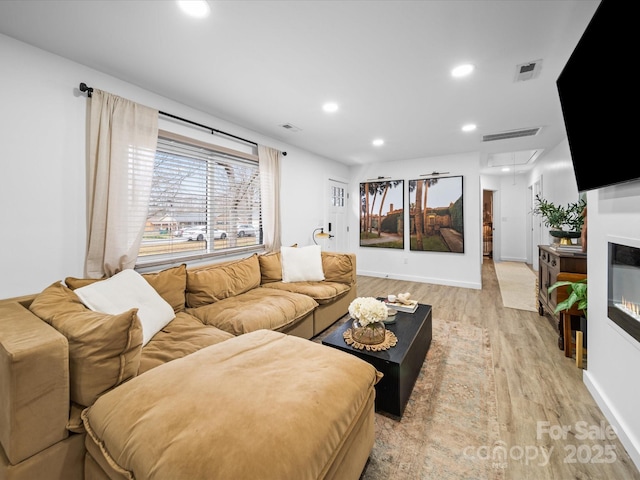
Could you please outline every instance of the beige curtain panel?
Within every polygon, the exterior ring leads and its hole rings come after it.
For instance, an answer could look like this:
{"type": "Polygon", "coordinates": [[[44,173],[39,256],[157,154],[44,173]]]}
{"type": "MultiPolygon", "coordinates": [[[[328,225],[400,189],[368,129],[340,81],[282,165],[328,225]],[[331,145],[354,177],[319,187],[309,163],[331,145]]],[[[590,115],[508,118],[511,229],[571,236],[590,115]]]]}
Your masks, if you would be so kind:
{"type": "Polygon", "coordinates": [[[90,106],[88,211],[89,220],[88,248],[84,273],[90,278],[109,277],[122,270],[134,267],[146,223],[153,171],[158,129],[158,111],[94,88],[90,106]]]}
{"type": "Polygon", "coordinates": [[[261,190],[261,199],[263,235],[263,241],[267,252],[279,251],[281,244],[280,189],[280,152],[270,147],[259,145],[258,150],[261,190]]]}

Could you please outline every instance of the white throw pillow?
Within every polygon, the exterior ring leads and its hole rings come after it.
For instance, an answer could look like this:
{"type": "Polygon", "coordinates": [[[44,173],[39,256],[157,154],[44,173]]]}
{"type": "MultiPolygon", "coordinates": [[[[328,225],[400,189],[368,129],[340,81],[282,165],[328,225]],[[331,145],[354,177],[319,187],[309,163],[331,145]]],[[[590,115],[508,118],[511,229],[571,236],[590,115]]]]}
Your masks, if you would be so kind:
{"type": "Polygon", "coordinates": [[[144,347],[154,335],[176,317],[173,309],[140,274],[130,269],[126,269],[109,278],[74,290],[74,292],[88,308],[94,311],[110,314],[120,314],[133,308],[138,308],[138,317],[142,326],[144,347]]]}
{"type": "Polygon", "coordinates": [[[282,277],[282,281],[285,283],[305,281],[321,281],[325,279],[322,265],[321,252],[321,248],[318,244],[299,248],[295,247],[281,247],[282,277]]]}

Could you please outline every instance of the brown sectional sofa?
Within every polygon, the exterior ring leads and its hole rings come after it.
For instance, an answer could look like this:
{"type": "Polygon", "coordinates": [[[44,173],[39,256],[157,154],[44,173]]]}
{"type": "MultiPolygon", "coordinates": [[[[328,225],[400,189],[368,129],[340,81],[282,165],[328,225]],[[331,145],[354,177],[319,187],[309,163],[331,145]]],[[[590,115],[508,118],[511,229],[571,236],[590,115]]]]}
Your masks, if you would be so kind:
{"type": "Polygon", "coordinates": [[[354,357],[306,340],[321,332],[347,312],[348,306],[356,295],[355,255],[322,251],[323,281],[283,283],[279,253],[255,255],[236,261],[190,268],[183,265],[142,276],[173,309],[176,317],[142,347],[142,333],[135,309],[112,316],[87,309],[72,290],[97,281],[70,277],[52,285],[39,294],[0,301],[0,479],[163,478],[358,478],[373,445],[373,402],[378,374],[372,367],[354,357]]]}

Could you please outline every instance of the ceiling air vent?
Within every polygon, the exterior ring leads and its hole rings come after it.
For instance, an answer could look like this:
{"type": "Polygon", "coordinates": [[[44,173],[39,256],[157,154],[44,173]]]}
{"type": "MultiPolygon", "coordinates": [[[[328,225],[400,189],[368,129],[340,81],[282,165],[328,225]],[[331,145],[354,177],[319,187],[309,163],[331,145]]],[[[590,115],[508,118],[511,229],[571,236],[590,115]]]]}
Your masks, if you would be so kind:
{"type": "Polygon", "coordinates": [[[540,73],[542,66],[542,59],[541,59],[521,64],[516,66],[515,82],[524,81],[530,80],[538,77],[540,73]]]}
{"type": "Polygon", "coordinates": [[[290,123],[286,123],[279,126],[291,132],[298,132],[302,130],[298,127],[297,127],[290,123]]]}
{"type": "Polygon", "coordinates": [[[502,132],[493,134],[483,135],[482,140],[484,142],[499,140],[510,139],[537,135],[541,129],[541,127],[535,127],[533,128],[521,129],[502,132]]]}
{"type": "Polygon", "coordinates": [[[512,152],[496,153],[488,154],[487,161],[487,165],[490,167],[521,166],[531,164],[533,164],[542,152],[542,149],[535,149],[533,150],[529,150],[512,152]]]}

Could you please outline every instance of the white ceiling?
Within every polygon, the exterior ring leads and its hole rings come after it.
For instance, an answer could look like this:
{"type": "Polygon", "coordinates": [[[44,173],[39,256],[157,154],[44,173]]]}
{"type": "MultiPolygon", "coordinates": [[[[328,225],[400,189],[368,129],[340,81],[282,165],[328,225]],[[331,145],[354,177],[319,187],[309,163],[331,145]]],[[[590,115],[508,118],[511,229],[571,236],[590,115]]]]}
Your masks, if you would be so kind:
{"type": "Polygon", "coordinates": [[[555,81],[598,5],[600,0],[542,0],[308,1],[210,1],[211,15],[202,21],[183,16],[173,0],[83,1],[53,0],[1,0],[0,5],[0,32],[234,123],[348,165],[479,151],[484,173],[499,173],[504,163],[515,163],[519,172],[531,167],[533,158],[556,146],[566,136],[555,81]],[[537,136],[482,142],[482,136],[533,127],[543,127],[537,136]],[[517,65],[542,59],[541,73],[532,80],[515,82],[517,65]],[[453,80],[449,70],[463,61],[477,65],[471,77],[453,80]],[[338,112],[326,115],[320,106],[331,99],[341,106],[338,112]],[[460,128],[466,123],[477,123],[477,131],[464,134],[460,128]],[[385,146],[373,147],[371,143],[375,137],[385,138],[385,146]],[[280,126],[289,122],[301,130],[293,133],[280,126]]]}

